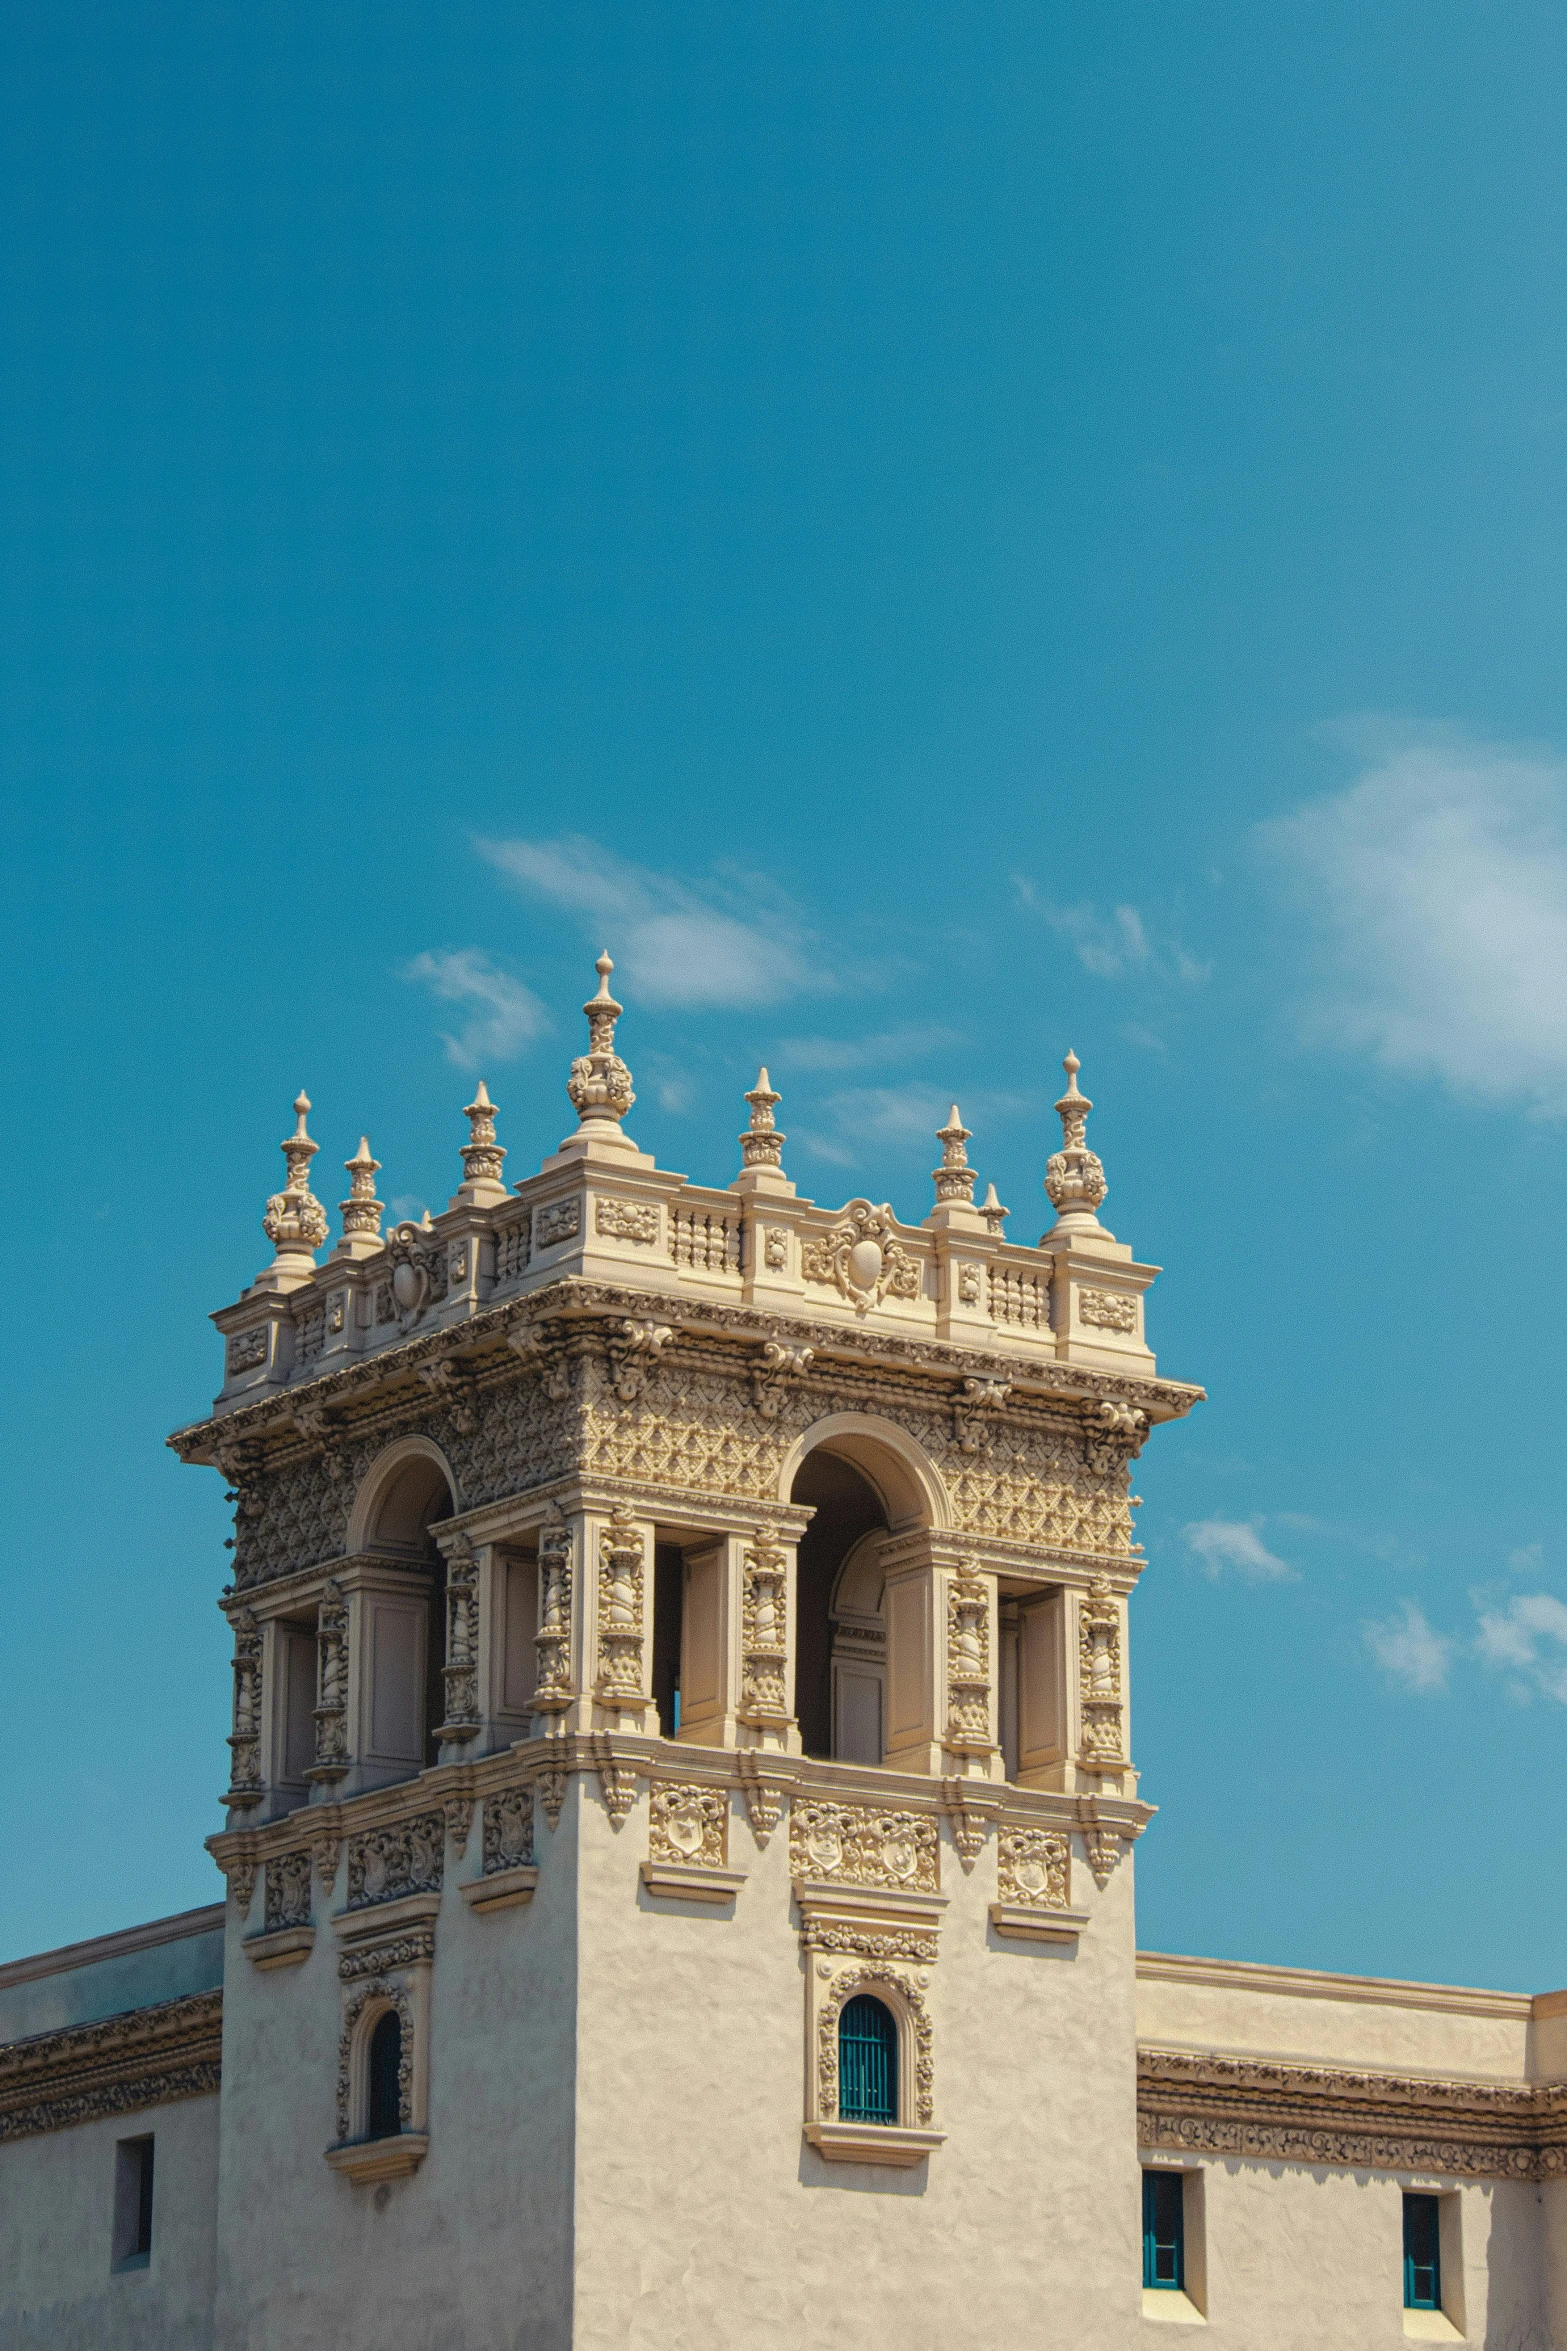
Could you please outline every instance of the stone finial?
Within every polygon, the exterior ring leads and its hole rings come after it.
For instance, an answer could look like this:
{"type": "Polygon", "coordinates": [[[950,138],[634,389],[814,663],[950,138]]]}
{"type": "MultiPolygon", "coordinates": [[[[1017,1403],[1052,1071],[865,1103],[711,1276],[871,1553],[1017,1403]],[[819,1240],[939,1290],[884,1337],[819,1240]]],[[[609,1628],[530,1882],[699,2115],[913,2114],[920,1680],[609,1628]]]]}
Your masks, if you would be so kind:
{"type": "Polygon", "coordinates": [[[609,993],[609,976],[614,967],[606,950],[596,961],[599,989],[582,1007],[589,1024],[589,1053],[574,1060],[566,1088],[583,1126],[617,1126],[635,1102],[630,1069],[614,1050],[614,1028],[624,1009],[609,993]]]}
{"type": "Polygon", "coordinates": [[[496,1109],[481,1078],[473,1101],[463,1109],[470,1126],[469,1141],[460,1150],[465,1175],[451,1205],[494,1205],[508,1197],[501,1170],[507,1152],[496,1140],[496,1109]]]}
{"type": "Polygon", "coordinates": [[[759,1069],[756,1086],[743,1097],[751,1108],[749,1126],[739,1137],[744,1168],[781,1168],[782,1145],[787,1138],[776,1126],[774,1111],[782,1096],[771,1088],[768,1070],[764,1066],[759,1069]]]}
{"type": "Polygon", "coordinates": [[[986,1197],[979,1210],[994,1237],[1002,1239],[1005,1220],[1011,1211],[1000,1203],[994,1182],[988,1185],[986,1197]]]}
{"type": "Polygon", "coordinates": [[[381,1217],[385,1206],[375,1195],[375,1178],[382,1165],[372,1157],[367,1137],[361,1137],[355,1156],[344,1165],[351,1178],[349,1197],[339,1204],[343,1230],[342,1252],[352,1256],[369,1256],[380,1248],[381,1217]]]}
{"type": "Polygon", "coordinates": [[[948,1124],[936,1134],[943,1151],[942,1166],[932,1172],[938,1204],[971,1204],[976,1177],[968,1162],[965,1146],[972,1133],[962,1125],[958,1105],[952,1104],[948,1124]]]}
{"type": "Polygon", "coordinates": [[[1067,1090],[1054,1106],[1062,1121],[1063,1148],[1048,1159],[1043,1185],[1057,1213],[1057,1225],[1052,1230],[1101,1230],[1095,1213],[1107,1195],[1108,1188],[1101,1161],[1086,1145],[1087,1117],[1094,1104],[1077,1087],[1078,1058],[1070,1049],[1062,1064],[1068,1078],[1067,1090]]]}
{"type": "Polygon", "coordinates": [[[284,1189],[269,1198],[262,1225],[276,1252],[269,1274],[289,1274],[307,1280],[314,1271],[314,1252],[327,1240],[327,1215],[309,1189],[309,1166],[319,1147],[308,1135],[305,1121],[312,1104],[302,1090],[293,1105],[297,1120],[295,1132],[280,1144],[288,1171],[284,1189]]]}

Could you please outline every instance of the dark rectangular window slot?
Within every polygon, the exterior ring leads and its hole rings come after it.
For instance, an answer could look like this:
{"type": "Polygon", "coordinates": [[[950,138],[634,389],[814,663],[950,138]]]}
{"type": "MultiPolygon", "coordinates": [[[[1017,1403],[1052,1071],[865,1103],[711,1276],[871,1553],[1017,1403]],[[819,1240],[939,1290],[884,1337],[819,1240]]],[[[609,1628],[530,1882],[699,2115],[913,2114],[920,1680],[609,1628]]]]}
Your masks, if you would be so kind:
{"type": "Polygon", "coordinates": [[[1143,2282],[1145,2289],[1184,2291],[1184,2175],[1177,2170],[1149,2169],[1143,2172],[1143,2282]]]}
{"type": "Polygon", "coordinates": [[[154,2160],[154,2138],[150,2135],[117,2143],[116,2148],[112,2269],[118,2271],[149,2267],[152,2244],[154,2160]]]}
{"type": "Polygon", "coordinates": [[[1407,2309],[1433,2311],[1441,2310],[1440,2243],[1440,2199],[1434,2194],[1406,2193],[1403,2198],[1404,2304],[1407,2309]]]}

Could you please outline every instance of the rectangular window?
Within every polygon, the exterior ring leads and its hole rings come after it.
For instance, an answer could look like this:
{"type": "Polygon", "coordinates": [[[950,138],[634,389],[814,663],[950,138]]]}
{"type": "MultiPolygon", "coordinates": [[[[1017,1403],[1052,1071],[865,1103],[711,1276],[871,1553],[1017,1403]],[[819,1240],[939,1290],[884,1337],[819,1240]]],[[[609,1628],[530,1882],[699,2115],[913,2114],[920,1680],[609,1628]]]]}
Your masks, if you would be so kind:
{"type": "Polygon", "coordinates": [[[148,2267],[152,2248],[154,2140],[150,2135],[117,2143],[116,2149],[112,2267],[117,2271],[148,2267]]]}
{"type": "Polygon", "coordinates": [[[1146,2289],[1185,2291],[1184,2174],[1176,2170],[1149,2169],[1143,2172],[1143,2284],[1146,2289]]]}
{"type": "Polygon", "coordinates": [[[1434,2194],[1406,2193],[1403,2199],[1404,2305],[1405,2309],[1435,2311],[1442,2308],[1440,2264],[1440,2199],[1434,2194]]]}

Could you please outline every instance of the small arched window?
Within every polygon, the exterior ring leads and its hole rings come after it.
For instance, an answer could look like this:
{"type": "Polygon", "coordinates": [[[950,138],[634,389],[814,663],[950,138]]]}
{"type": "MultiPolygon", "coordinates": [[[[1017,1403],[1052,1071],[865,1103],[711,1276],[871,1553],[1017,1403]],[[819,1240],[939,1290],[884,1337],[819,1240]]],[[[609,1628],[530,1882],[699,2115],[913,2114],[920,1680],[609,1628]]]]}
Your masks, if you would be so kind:
{"type": "Polygon", "coordinates": [[[839,2028],[839,2113],[843,2120],[895,2125],[898,2120],[898,2039],[895,2019],[884,2003],[868,1993],[853,1997],[842,2010],[839,2028]]]}
{"type": "Polygon", "coordinates": [[[371,2034],[367,2056],[368,2082],[368,2138],[376,2139],[399,2135],[402,2128],[399,2074],[402,2057],[402,2026],[398,2011],[388,2009],[378,2019],[371,2034]]]}

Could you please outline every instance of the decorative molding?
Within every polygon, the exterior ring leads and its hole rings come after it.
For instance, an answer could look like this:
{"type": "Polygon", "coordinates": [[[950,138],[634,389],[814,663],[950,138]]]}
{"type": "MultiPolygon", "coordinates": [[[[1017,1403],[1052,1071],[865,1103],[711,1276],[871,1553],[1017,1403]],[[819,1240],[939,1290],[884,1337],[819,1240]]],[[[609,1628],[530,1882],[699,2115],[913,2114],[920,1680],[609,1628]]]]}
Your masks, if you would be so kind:
{"type": "Polygon", "coordinates": [[[1003,1829],[999,1839],[998,1890],[1001,1900],[1006,1904],[1065,1909],[1070,1905],[1070,1839],[1058,1831],[1003,1829]]]}
{"type": "Polygon", "coordinates": [[[804,1241],[800,1264],[805,1281],[835,1286],[860,1315],[887,1298],[914,1299],[921,1293],[921,1267],[895,1238],[896,1221],[888,1203],[877,1207],[863,1199],[850,1202],[828,1234],[804,1241]]]}
{"type": "Polygon", "coordinates": [[[444,1719],[436,1735],[442,1743],[464,1743],[476,1737],[480,1727],[478,1675],[479,1619],[478,1596],[479,1567],[472,1544],[465,1533],[458,1533],[448,1558],[446,1590],[446,1656],[443,1671],[444,1719]]]}
{"type": "Polygon", "coordinates": [[[1080,1321],[1088,1325],[1133,1336],[1137,1328],[1137,1306],[1135,1297],[1125,1293],[1110,1292],[1086,1287],[1078,1292],[1078,1313],[1080,1321]]]}
{"type": "Polygon", "coordinates": [[[486,1795],[483,1802],[482,1871],[486,1877],[534,1864],[533,1828],[534,1792],[532,1785],[520,1783],[486,1795]]]}
{"type": "Polygon", "coordinates": [[[444,1868],[445,1818],[440,1811],[352,1835],[348,1840],[348,1909],[352,1911],[415,1893],[438,1892],[442,1885],[444,1868]]]}
{"type": "Polygon", "coordinates": [[[939,1837],[936,1819],[926,1814],[796,1799],[790,1812],[790,1867],[794,1879],[933,1892],[939,1890],[939,1837]]]}
{"type": "Polygon", "coordinates": [[[599,1563],[596,1691],[605,1705],[642,1703],[645,1600],[644,1534],[632,1510],[617,1504],[600,1534],[599,1563]]]}
{"type": "Polygon", "coordinates": [[[328,1578],[318,1606],[317,1635],[317,1702],[314,1713],[316,1735],[315,1760],[306,1773],[306,1778],[319,1784],[340,1781],[347,1773],[348,1606],[337,1578],[328,1578]]]}
{"type": "Polygon", "coordinates": [[[227,1343],[227,1372],[231,1377],[266,1364],[268,1348],[268,1332],[266,1324],[258,1324],[245,1331],[230,1334],[227,1343]]]}
{"type": "Polygon", "coordinates": [[[622,1323],[619,1333],[608,1340],[608,1353],[612,1384],[616,1395],[622,1404],[636,1404],[645,1393],[650,1375],[673,1336],[672,1328],[653,1319],[628,1318],[622,1323]]]}
{"type": "Polygon", "coordinates": [[[795,1345],[773,1337],[763,1343],[760,1363],[752,1366],[753,1396],[756,1410],[764,1420],[773,1421],[779,1417],[789,1383],[804,1376],[816,1356],[812,1347],[795,1345]]]}
{"type": "Polygon", "coordinates": [[[1080,1706],[1082,1731],[1081,1758],[1086,1766],[1118,1768],[1123,1762],[1121,1629],[1120,1612],[1107,1578],[1099,1576],[1079,1603],[1080,1706]]]}
{"type": "Polygon", "coordinates": [[[266,1930],[270,1933],[280,1929],[305,1927],[310,1924],[312,1912],[311,1857],[308,1848],[296,1851],[268,1856],[265,1865],[264,1917],[266,1930]]]}
{"type": "Polygon", "coordinates": [[[659,1781],[651,1787],[649,1810],[649,1855],[650,1861],[721,1870],[727,1865],[728,1794],[725,1789],[699,1784],[659,1781]]]}
{"type": "Polygon", "coordinates": [[[988,1754],[994,1745],[990,1735],[991,1585],[979,1572],[977,1560],[965,1557],[947,1584],[947,1724],[944,1745],[955,1753],[988,1754]]]}
{"type": "Polygon", "coordinates": [[[742,1555],[742,1679],[740,1719],[753,1724],[784,1724],[788,1719],[786,1683],[787,1649],[787,1552],[760,1526],[742,1555]]]}
{"type": "Polygon", "coordinates": [[[913,2046],[912,2082],[900,2086],[900,2102],[912,2111],[915,2126],[928,2131],[933,2117],[933,2061],[930,2017],[919,1982],[904,1968],[878,1958],[838,1970],[823,1958],[815,1964],[827,1977],[817,2011],[816,2058],[816,2122],[827,2123],[838,2121],[839,2069],[838,2030],[840,2012],[848,1999],[863,1991],[892,1990],[906,2012],[913,2046]]]}
{"type": "Polygon", "coordinates": [[[781,1821],[787,1799],[785,1787],[777,1780],[766,1775],[754,1749],[740,1749],[736,1758],[738,1772],[752,1834],[759,1848],[764,1849],[781,1821]]]}
{"type": "Polygon", "coordinates": [[[544,1250],[579,1236],[581,1227],[581,1197],[574,1195],[534,1211],[533,1220],[533,1244],[536,1250],[544,1250]]]}
{"type": "Polygon", "coordinates": [[[537,1675],[532,1701],[533,1711],[545,1715],[562,1711],[571,1703],[571,1643],[573,1591],[573,1539],[570,1527],[556,1505],[538,1535],[539,1593],[539,1629],[536,1637],[537,1675]]]}
{"type": "Polygon", "coordinates": [[[1558,2000],[1559,1994],[1533,1996],[1483,1989],[1350,1975],[1204,1957],[1142,1951],[1136,1954],[1136,1973],[1140,1980],[1171,1982],[1199,1988],[1396,2007],[1525,2025],[1542,2011],[1542,2002],[1558,2000]]]}
{"type": "Polygon", "coordinates": [[[595,1202],[595,1228],[600,1236],[622,1239],[641,1246],[653,1246],[658,1242],[660,1212],[657,1203],[634,1203],[600,1196],[595,1202]]]}
{"type": "Polygon", "coordinates": [[[228,1741],[231,1748],[231,1784],[223,1800],[232,1814],[258,1805],[265,1791],[260,1769],[264,1638],[252,1610],[242,1606],[233,1616],[234,1644],[233,1669],[233,1730],[228,1741]]]}
{"type": "Polygon", "coordinates": [[[1521,2085],[1417,2078],[1151,2048],[1138,2049],[1138,2138],[1143,2147],[1271,2161],[1482,2178],[1541,2180],[1567,2177],[1567,2084],[1521,2085]]]}
{"type": "Polygon", "coordinates": [[[534,1777],[541,1805],[551,1832],[557,1831],[565,1799],[567,1776],[565,1763],[557,1758],[548,1758],[537,1766],[534,1777]]]}
{"type": "Polygon", "coordinates": [[[133,2113],[194,2096],[215,2094],[220,2086],[222,1993],[212,1989],[95,2022],[0,2045],[0,2141],[21,2138],[89,2121],[133,2113]]]}
{"type": "Polygon", "coordinates": [[[943,1806],[965,1876],[970,1873],[982,1850],[995,1813],[997,1799],[988,1793],[979,1794],[986,1784],[952,1776],[942,1781],[943,1806]]]}
{"type": "Polygon", "coordinates": [[[406,1989],[372,1968],[367,1980],[345,2001],[339,2039],[336,2097],[337,2139],[340,2148],[349,2145],[352,2122],[354,2041],[360,2019],[368,2007],[396,2009],[401,2025],[401,2044],[398,2077],[399,2118],[403,2132],[411,2130],[413,2122],[412,2100],[415,2022],[414,2005],[406,1989]]]}
{"type": "Polygon", "coordinates": [[[993,1417],[1002,1411],[1011,1393],[1011,1383],[999,1379],[969,1377],[964,1379],[961,1397],[954,1402],[954,1433],[959,1452],[974,1456],[984,1449],[993,1417]]]}
{"type": "Polygon", "coordinates": [[[612,1825],[617,1829],[625,1822],[636,1800],[638,1776],[634,1767],[618,1758],[607,1733],[590,1734],[588,1743],[599,1779],[602,1797],[612,1825]]]}
{"type": "Polygon", "coordinates": [[[339,1980],[346,1984],[366,1981],[403,1967],[434,1964],[435,1930],[432,1923],[405,1928],[381,1941],[353,1947],[342,1952],[338,1961],[339,1980]]]}

